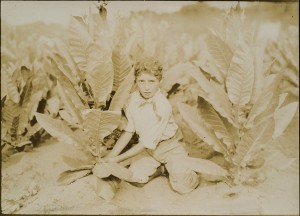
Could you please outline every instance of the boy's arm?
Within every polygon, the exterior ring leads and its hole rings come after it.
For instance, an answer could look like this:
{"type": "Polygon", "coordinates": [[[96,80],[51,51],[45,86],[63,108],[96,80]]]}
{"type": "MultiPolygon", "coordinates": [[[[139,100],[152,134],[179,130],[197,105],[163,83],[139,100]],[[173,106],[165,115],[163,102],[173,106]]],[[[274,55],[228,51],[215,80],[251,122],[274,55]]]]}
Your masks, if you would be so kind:
{"type": "Polygon", "coordinates": [[[108,159],[108,162],[119,162],[124,161],[124,160],[132,157],[138,154],[144,150],[146,148],[140,143],[139,143],[124,153],[115,157],[111,158],[108,159]]]}
{"type": "Polygon", "coordinates": [[[125,131],[121,134],[121,136],[120,137],[113,148],[107,156],[104,157],[115,157],[120,154],[120,153],[127,145],[131,139],[133,135],[133,133],[125,131]]]}

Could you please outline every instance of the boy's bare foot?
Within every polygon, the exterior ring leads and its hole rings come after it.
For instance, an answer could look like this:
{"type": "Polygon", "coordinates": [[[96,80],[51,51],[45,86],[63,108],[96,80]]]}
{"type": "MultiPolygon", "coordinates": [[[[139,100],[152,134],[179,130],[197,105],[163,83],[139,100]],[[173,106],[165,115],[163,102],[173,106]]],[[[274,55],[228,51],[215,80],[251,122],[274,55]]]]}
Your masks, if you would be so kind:
{"type": "Polygon", "coordinates": [[[144,183],[132,182],[128,182],[132,185],[140,188],[142,187],[150,181],[155,178],[159,176],[167,176],[168,174],[168,173],[164,165],[161,165],[161,166],[157,168],[156,172],[152,175],[150,176],[148,182],[144,183]]]}

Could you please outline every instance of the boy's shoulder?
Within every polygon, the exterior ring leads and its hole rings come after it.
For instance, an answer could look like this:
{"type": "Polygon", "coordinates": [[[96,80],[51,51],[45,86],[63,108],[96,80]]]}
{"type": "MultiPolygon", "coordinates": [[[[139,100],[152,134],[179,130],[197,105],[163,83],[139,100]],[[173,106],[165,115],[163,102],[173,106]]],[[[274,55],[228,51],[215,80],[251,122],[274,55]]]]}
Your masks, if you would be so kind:
{"type": "Polygon", "coordinates": [[[164,106],[171,106],[166,96],[165,96],[160,90],[156,96],[155,101],[156,99],[156,102],[160,103],[164,106]]]}
{"type": "Polygon", "coordinates": [[[131,93],[126,103],[125,104],[125,109],[129,109],[127,108],[131,107],[138,102],[138,96],[139,96],[137,91],[135,91],[131,93]]]}
{"type": "Polygon", "coordinates": [[[158,112],[163,114],[163,113],[167,114],[168,113],[172,113],[172,107],[166,96],[161,92],[160,91],[156,98],[155,102],[158,112]]]}
{"type": "Polygon", "coordinates": [[[131,93],[128,101],[128,104],[132,104],[138,102],[140,97],[139,92],[137,91],[135,91],[131,93]]]}

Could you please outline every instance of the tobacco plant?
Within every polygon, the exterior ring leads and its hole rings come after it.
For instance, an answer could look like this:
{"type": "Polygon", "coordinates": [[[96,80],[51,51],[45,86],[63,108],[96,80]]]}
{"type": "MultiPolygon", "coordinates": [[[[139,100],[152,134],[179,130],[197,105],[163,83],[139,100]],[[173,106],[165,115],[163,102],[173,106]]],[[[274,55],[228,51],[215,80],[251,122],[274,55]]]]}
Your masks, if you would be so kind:
{"type": "MultiPolygon", "coordinates": [[[[106,139],[120,124],[122,116],[121,110],[128,97],[134,81],[134,77],[130,60],[119,42],[114,43],[111,30],[103,16],[95,15],[90,12],[87,17],[72,16],[70,19],[68,44],[58,39],[55,40],[56,52],[48,57],[52,64],[53,74],[57,82],[56,90],[64,107],[58,111],[60,119],[55,119],[47,115],[39,113],[35,114],[38,122],[49,134],[65,143],[73,144],[85,152],[89,162],[75,169],[67,171],[61,174],[58,181],[63,184],[68,184],[91,173],[98,159],[102,157],[107,152],[106,139]]],[[[110,164],[110,168],[125,170],[121,165],[114,164],[110,164]]],[[[103,174],[106,168],[101,168],[103,174]]],[[[121,173],[116,175],[121,177],[121,173]]],[[[98,172],[94,169],[93,173],[98,172]]]]}
{"type": "Polygon", "coordinates": [[[43,112],[49,111],[48,101],[51,90],[52,82],[48,73],[48,63],[42,50],[46,50],[51,53],[51,48],[44,42],[46,41],[39,40],[28,50],[24,45],[24,43],[32,44],[31,39],[26,39],[22,44],[15,40],[5,36],[3,36],[3,46],[4,52],[0,53],[4,60],[1,63],[1,112],[2,116],[1,121],[1,145],[2,149],[7,144],[19,151],[23,151],[26,145],[36,145],[39,141],[44,131],[37,122],[34,115],[36,111],[43,112]],[[35,56],[31,56],[31,52],[37,52],[35,56]]]}
{"type": "Polygon", "coordinates": [[[298,102],[290,103],[286,100],[288,93],[284,92],[278,87],[284,76],[285,71],[283,69],[274,74],[269,72],[269,68],[264,68],[264,41],[255,40],[255,28],[245,24],[242,9],[238,6],[230,9],[224,20],[222,32],[211,31],[206,40],[208,53],[207,59],[197,62],[180,64],[176,67],[196,80],[199,88],[195,92],[198,98],[196,107],[191,106],[184,103],[178,103],[178,108],[183,118],[194,132],[217,152],[222,154],[227,165],[233,184],[253,184],[264,180],[265,176],[260,172],[265,160],[263,152],[267,144],[282,135],[298,109],[298,102]]]}

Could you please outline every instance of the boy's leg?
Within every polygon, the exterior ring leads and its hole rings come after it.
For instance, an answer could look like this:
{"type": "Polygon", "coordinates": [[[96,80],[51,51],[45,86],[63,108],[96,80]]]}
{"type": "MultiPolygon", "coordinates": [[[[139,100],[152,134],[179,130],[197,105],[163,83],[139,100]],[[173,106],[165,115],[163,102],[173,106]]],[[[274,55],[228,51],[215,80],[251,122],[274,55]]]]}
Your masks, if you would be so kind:
{"type": "Polygon", "coordinates": [[[190,192],[196,188],[199,184],[199,177],[196,172],[189,168],[185,166],[179,162],[178,158],[188,157],[188,153],[186,151],[183,147],[180,140],[181,140],[182,136],[179,130],[174,137],[168,140],[161,142],[157,148],[157,149],[152,152],[152,154],[156,159],[165,164],[167,170],[169,174],[170,183],[173,189],[178,192],[182,194],[190,192]]]}
{"type": "Polygon", "coordinates": [[[171,185],[174,190],[181,194],[189,193],[190,192],[194,190],[199,184],[199,177],[197,173],[191,169],[178,162],[175,157],[174,159],[167,162],[166,165],[166,169],[168,170],[169,174],[169,180],[171,185]]]}
{"type": "Polygon", "coordinates": [[[133,185],[140,186],[148,182],[154,178],[162,174],[162,169],[161,164],[152,157],[148,155],[149,156],[144,156],[132,162],[129,168],[130,171],[132,171],[133,175],[131,180],[129,181],[133,183],[133,185]]]}
{"type": "Polygon", "coordinates": [[[129,183],[137,187],[142,187],[147,183],[153,179],[159,176],[167,175],[167,173],[166,169],[164,165],[159,166],[156,170],[155,173],[150,176],[149,177],[147,182],[145,183],[133,182],[131,182],[129,183]]]}

